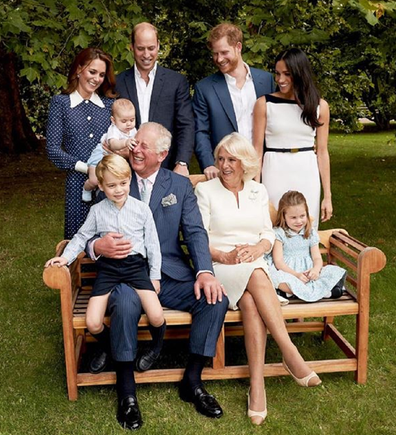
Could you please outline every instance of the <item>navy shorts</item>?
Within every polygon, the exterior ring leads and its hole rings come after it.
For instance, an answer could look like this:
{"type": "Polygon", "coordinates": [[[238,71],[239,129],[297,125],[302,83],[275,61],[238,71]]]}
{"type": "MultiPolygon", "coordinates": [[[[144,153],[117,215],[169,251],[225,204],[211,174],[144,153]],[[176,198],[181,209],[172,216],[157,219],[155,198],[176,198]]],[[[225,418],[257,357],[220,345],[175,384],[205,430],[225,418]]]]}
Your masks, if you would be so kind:
{"type": "Polygon", "coordinates": [[[97,296],[104,295],[110,292],[113,288],[119,284],[124,283],[135,289],[141,289],[155,291],[149,276],[148,262],[142,255],[138,254],[134,255],[130,255],[124,259],[114,259],[101,257],[96,261],[97,269],[97,277],[94,284],[91,296],[97,296]]]}

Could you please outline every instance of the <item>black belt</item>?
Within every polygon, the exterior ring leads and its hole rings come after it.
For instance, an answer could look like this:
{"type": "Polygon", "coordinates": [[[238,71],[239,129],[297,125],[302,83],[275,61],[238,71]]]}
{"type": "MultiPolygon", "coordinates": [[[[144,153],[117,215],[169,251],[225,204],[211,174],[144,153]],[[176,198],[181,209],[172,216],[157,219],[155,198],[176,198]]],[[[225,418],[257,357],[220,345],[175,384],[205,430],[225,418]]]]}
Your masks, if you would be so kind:
{"type": "Polygon", "coordinates": [[[314,149],[313,145],[312,147],[294,148],[265,148],[265,151],[287,153],[294,153],[306,151],[313,151],[314,149]]]}

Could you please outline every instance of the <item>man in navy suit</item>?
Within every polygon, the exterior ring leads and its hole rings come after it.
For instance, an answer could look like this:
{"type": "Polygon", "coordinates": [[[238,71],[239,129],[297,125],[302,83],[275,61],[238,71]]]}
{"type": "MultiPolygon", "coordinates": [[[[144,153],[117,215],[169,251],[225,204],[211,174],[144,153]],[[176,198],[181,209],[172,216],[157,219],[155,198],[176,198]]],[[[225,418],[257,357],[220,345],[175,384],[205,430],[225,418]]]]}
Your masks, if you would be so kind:
{"type": "Polygon", "coordinates": [[[160,66],[157,62],[159,47],[159,42],[156,28],[148,23],[140,23],[134,27],[131,37],[135,63],[133,67],[118,75],[116,89],[120,96],[132,101],[136,110],[136,129],[144,122],[151,121],[158,122],[167,128],[171,133],[173,138],[171,147],[161,166],[183,175],[189,176],[188,167],[194,148],[194,122],[188,82],[184,76],[172,70],[160,66]]]}
{"type": "Polygon", "coordinates": [[[214,165],[213,150],[224,136],[234,132],[239,132],[252,142],[252,120],[254,104],[257,99],[266,94],[272,93],[275,89],[271,74],[261,70],[249,67],[242,59],[242,48],[243,34],[237,26],[227,23],[223,23],[212,29],[208,38],[208,46],[211,50],[214,63],[219,68],[218,72],[196,83],[193,101],[193,108],[195,120],[195,152],[202,170],[208,179],[216,177],[218,172],[214,165]]]}
{"type": "MultiPolygon", "coordinates": [[[[145,188],[144,197],[152,211],[159,237],[162,256],[160,302],[164,307],[191,312],[193,318],[191,328],[189,349],[190,353],[184,376],[179,388],[179,393],[182,400],[194,403],[196,410],[206,416],[216,418],[221,417],[223,411],[215,398],[206,391],[202,384],[201,375],[207,357],[214,357],[216,350],[216,345],[228,305],[228,300],[222,286],[214,276],[208,242],[208,238],[190,181],[186,178],[161,167],[171,143],[171,135],[164,127],[156,123],[150,122],[141,126],[135,137],[136,144],[129,158],[133,171],[130,194],[141,200],[141,191],[145,188]],[[194,266],[193,270],[179,244],[179,230],[181,226],[194,266]]],[[[142,422],[136,398],[136,389],[133,372],[137,346],[137,326],[141,313],[141,306],[138,294],[126,285],[120,285],[113,290],[109,300],[108,308],[111,318],[110,336],[111,350],[117,373],[117,390],[119,403],[118,420],[122,426],[131,429],[138,429],[142,422]]],[[[95,254],[113,258],[124,258],[130,251],[132,242],[122,239],[122,234],[111,233],[100,239],[95,240],[94,248],[95,254]]],[[[151,348],[138,358],[136,364],[142,370],[147,370],[154,364],[158,356],[151,348]]]]}

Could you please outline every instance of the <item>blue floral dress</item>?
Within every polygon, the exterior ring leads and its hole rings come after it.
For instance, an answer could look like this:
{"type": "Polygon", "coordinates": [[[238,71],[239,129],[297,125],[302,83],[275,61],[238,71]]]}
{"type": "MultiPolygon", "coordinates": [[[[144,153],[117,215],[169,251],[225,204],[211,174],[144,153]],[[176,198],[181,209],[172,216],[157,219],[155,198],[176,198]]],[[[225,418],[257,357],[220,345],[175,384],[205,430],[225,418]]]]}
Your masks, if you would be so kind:
{"type": "Polygon", "coordinates": [[[105,107],[100,107],[89,100],[85,100],[71,109],[70,95],[62,94],[53,97],[50,104],[47,132],[47,151],[49,159],[60,169],[67,171],[65,194],[65,224],[64,233],[66,239],[71,239],[85,221],[91,204],[83,203],[81,196],[82,189],[87,176],[74,170],[77,161],[86,162],[102,136],[107,130],[110,125],[111,109],[114,100],[104,97],[100,97],[105,107]]]}
{"type": "MultiPolygon", "coordinates": [[[[309,302],[313,302],[331,296],[331,290],[347,272],[339,266],[329,265],[324,266],[318,279],[304,284],[300,279],[289,273],[277,269],[274,264],[272,255],[268,254],[266,258],[269,265],[269,274],[276,289],[282,283],[286,283],[289,287],[295,296],[302,300],[309,302]]],[[[316,230],[312,228],[310,236],[306,239],[304,237],[304,228],[299,233],[289,230],[286,233],[281,227],[274,228],[276,240],[280,241],[283,246],[283,257],[285,262],[289,267],[297,272],[303,272],[313,267],[313,262],[310,251],[311,247],[319,244],[319,237],[316,230]]]]}

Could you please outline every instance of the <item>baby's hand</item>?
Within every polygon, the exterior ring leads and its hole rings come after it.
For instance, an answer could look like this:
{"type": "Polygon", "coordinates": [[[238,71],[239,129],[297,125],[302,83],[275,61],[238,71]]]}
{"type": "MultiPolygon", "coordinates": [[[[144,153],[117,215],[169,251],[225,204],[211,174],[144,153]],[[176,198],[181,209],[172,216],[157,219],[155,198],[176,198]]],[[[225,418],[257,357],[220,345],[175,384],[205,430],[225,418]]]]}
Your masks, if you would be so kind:
{"type": "Polygon", "coordinates": [[[132,151],[137,143],[136,142],[134,138],[128,138],[127,140],[126,138],[125,146],[131,151],[132,151]]]}
{"type": "Polygon", "coordinates": [[[45,267],[48,267],[56,264],[59,267],[66,265],[67,265],[68,260],[66,258],[62,257],[55,257],[49,260],[45,263],[45,267]]]}

